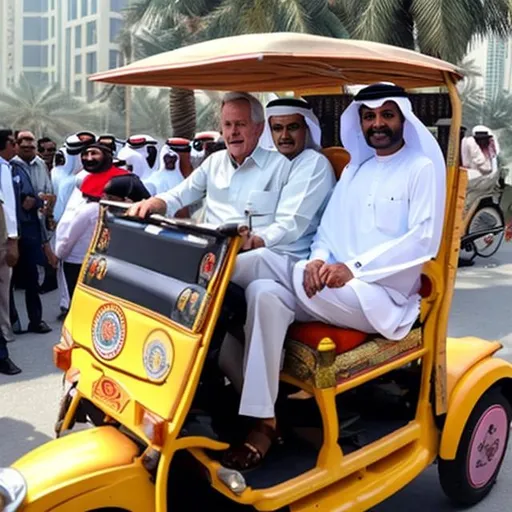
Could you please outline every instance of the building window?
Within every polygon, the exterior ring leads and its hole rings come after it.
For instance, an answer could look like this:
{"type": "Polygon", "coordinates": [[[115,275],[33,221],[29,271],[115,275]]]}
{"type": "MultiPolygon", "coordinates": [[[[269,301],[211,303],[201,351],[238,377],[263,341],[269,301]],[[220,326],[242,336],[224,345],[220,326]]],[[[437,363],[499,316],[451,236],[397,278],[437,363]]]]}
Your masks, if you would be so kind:
{"type": "Polygon", "coordinates": [[[56,48],[55,45],[52,45],[51,48],[51,66],[54,67],[56,63],[55,61],[56,51],[55,52],[56,48]]]}
{"type": "Polygon", "coordinates": [[[88,14],[88,0],[81,0],[82,5],[81,14],[82,17],[86,17],[88,14]]]}
{"type": "Polygon", "coordinates": [[[23,30],[24,32],[23,37],[25,41],[30,40],[39,41],[43,41],[48,39],[48,18],[38,17],[23,17],[23,30]]]}
{"type": "Polygon", "coordinates": [[[94,100],[95,94],[95,86],[94,82],[88,81],[87,82],[87,99],[90,101],[94,100]]]}
{"type": "Polygon", "coordinates": [[[86,27],[87,33],[87,46],[89,46],[93,45],[97,43],[97,36],[96,21],[92,21],[92,22],[87,23],[86,27]]]}
{"type": "Polygon", "coordinates": [[[24,76],[31,85],[38,86],[47,86],[49,83],[49,76],[47,72],[33,71],[25,71],[24,76]]]}
{"type": "Polygon", "coordinates": [[[51,18],[51,38],[55,38],[55,18],[53,15],[51,18]]]}
{"type": "Polygon", "coordinates": [[[24,12],[32,12],[43,13],[47,12],[48,8],[48,0],[24,0],[23,5],[24,12]]]}
{"type": "Polygon", "coordinates": [[[114,69],[121,66],[122,65],[121,58],[121,54],[119,51],[115,50],[110,50],[109,53],[109,69],[114,69]]]}
{"type": "Polygon", "coordinates": [[[55,10],[55,0],[51,0],[51,9],[52,11],[55,10]]]}
{"type": "Polygon", "coordinates": [[[71,65],[71,28],[66,28],[66,36],[65,59],[65,71],[66,83],[66,87],[69,91],[70,87],[71,65]]]}
{"type": "Polygon", "coordinates": [[[88,52],[86,56],[86,72],[88,75],[96,73],[97,69],[97,56],[96,52],[88,52]]]}
{"type": "Polygon", "coordinates": [[[25,45],[23,48],[23,67],[48,67],[48,50],[46,46],[29,45],[25,45]]]}
{"type": "Polygon", "coordinates": [[[122,20],[115,18],[111,18],[110,21],[110,40],[111,42],[115,42],[117,41],[117,37],[122,27],[122,20]]]}
{"type": "Polygon", "coordinates": [[[79,49],[82,48],[82,25],[79,25],[75,27],[75,49],[79,49]]]}
{"type": "Polygon", "coordinates": [[[91,0],[91,14],[96,14],[97,12],[97,0],[91,0]]]}
{"type": "Polygon", "coordinates": [[[74,94],[77,96],[82,96],[82,80],[76,80],[74,86],[74,94]]]}
{"type": "Polygon", "coordinates": [[[126,7],[128,1],[124,0],[110,0],[110,10],[114,12],[119,12],[126,7]]]}
{"type": "Polygon", "coordinates": [[[68,0],[68,20],[76,20],[78,17],[78,6],[77,4],[78,0],[68,0]]]}
{"type": "Polygon", "coordinates": [[[82,57],[81,55],[77,55],[76,57],[75,55],[75,74],[81,74],[82,72],[82,57]]]}

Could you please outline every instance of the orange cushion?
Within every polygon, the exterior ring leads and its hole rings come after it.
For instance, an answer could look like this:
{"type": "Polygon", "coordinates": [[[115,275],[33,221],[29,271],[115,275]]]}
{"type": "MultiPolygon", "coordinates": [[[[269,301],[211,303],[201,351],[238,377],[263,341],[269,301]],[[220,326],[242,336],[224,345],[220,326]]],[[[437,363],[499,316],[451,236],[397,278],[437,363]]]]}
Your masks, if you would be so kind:
{"type": "Polygon", "coordinates": [[[332,326],[319,322],[308,322],[306,323],[295,323],[290,326],[288,333],[289,338],[299,342],[303,343],[311,348],[316,350],[321,340],[327,337],[333,341],[336,347],[336,353],[340,354],[353,349],[367,340],[370,335],[356,330],[332,326]]]}

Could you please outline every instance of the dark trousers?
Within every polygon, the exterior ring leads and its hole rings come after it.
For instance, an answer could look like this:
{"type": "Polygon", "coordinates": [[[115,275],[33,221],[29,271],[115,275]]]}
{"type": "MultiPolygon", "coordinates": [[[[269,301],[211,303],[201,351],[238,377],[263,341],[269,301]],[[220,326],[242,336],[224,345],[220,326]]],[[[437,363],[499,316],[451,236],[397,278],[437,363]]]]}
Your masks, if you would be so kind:
{"type": "Polygon", "coordinates": [[[75,288],[77,284],[81,268],[81,264],[72,263],[64,262],[63,264],[63,268],[69,295],[71,301],[75,288]]]}
{"type": "Polygon", "coordinates": [[[7,359],[9,356],[7,348],[7,344],[5,338],[0,333],[0,361],[7,359]]]}
{"type": "MultiPolygon", "coordinates": [[[[21,287],[25,289],[25,299],[27,314],[30,324],[36,326],[42,321],[42,305],[38,290],[39,286],[38,279],[37,260],[32,250],[31,244],[24,245],[20,239],[20,249],[19,260],[17,265],[17,269],[21,287]]],[[[11,324],[15,323],[19,318],[14,300],[13,285],[11,282],[10,309],[11,324]]]]}

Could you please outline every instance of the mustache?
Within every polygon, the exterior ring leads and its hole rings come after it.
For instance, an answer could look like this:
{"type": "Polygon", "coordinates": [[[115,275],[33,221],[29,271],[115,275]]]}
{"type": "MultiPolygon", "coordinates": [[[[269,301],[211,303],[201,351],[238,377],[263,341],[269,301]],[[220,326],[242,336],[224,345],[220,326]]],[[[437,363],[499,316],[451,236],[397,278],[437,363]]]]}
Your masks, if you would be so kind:
{"type": "Polygon", "coordinates": [[[367,136],[370,137],[376,134],[383,134],[389,137],[393,137],[393,132],[390,128],[374,129],[370,128],[367,132],[367,136]]]}

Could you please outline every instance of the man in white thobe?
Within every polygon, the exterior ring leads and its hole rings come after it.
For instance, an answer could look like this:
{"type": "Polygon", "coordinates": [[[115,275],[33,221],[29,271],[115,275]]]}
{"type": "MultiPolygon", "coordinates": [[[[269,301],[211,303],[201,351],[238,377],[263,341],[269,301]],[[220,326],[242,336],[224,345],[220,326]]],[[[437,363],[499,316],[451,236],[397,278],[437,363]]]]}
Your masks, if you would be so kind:
{"type": "Polygon", "coordinates": [[[151,195],[161,194],[173,188],[181,183],[184,179],[180,169],[180,159],[178,153],[172,150],[168,140],[160,150],[158,171],[151,174],[147,179],[142,181],[151,195]]]}
{"type": "Polygon", "coordinates": [[[147,179],[157,167],[157,157],[158,153],[157,146],[157,142],[152,136],[142,134],[131,136],[127,141],[124,147],[119,151],[118,156],[119,160],[125,161],[130,170],[142,180],[147,179]]]}
{"type": "Polygon", "coordinates": [[[205,222],[212,224],[221,224],[231,222],[245,223],[247,209],[258,213],[252,224],[253,229],[243,245],[245,250],[267,247],[284,254],[304,255],[306,251],[300,240],[303,236],[311,238],[318,222],[314,216],[329,191],[330,179],[327,174],[320,180],[312,180],[310,174],[296,172],[292,162],[278,152],[265,150],[257,145],[264,127],[264,114],[262,105],[257,99],[247,93],[227,93],[224,98],[221,113],[222,128],[228,150],[215,152],[183,182],[169,191],[135,205],[128,211],[132,215],[146,216],[151,213],[173,215],[179,210],[204,198],[205,222]]]}
{"type": "Polygon", "coordinates": [[[256,418],[254,428],[243,445],[230,449],[223,463],[237,469],[248,469],[260,462],[277,436],[274,404],[277,397],[282,349],[288,327],[294,321],[318,320],[334,325],[380,334],[389,339],[401,339],[408,333],[418,316],[420,305],[419,289],[422,265],[437,254],[441,238],[444,213],[446,173],[444,159],[436,140],[413,113],[411,104],[402,88],[389,84],[376,84],[362,90],[341,117],[341,140],[351,155],[351,162],[345,169],[322,218],[309,259],[300,262],[290,271],[287,267],[277,268],[273,277],[252,282],[246,289],[247,319],[245,327],[246,347],[244,380],[239,414],[256,418]]]}

